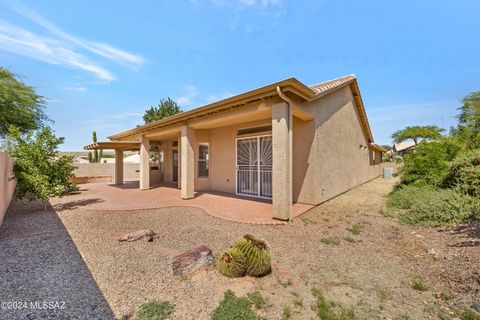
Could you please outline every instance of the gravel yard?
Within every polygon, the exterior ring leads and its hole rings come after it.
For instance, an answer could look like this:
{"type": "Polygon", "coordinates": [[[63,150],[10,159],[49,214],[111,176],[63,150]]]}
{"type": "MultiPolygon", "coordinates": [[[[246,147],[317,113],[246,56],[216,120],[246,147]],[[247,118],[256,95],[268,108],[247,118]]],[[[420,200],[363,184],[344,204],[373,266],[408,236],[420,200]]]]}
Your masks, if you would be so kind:
{"type": "MultiPolygon", "coordinates": [[[[55,211],[44,212],[14,205],[0,231],[1,287],[0,296],[1,300],[66,300],[67,309],[58,313],[52,312],[60,318],[75,318],[79,311],[90,312],[103,319],[111,318],[109,306],[117,318],[130,318],[142,303],[152,300],[168,300],[176,306],[172,319],[208,319],[227,289],[231,289],[239,295],[258,290],[271,302],[271,307],[258,312],[269,319],[281,319],[284,307],[289,306],[293,312],[291,319],[317,319],[310,306],[314,301],[310,288],[320,288],[327,298],[353,309],[358,318],[379,319],[393,319],[407,316],[411,319],[438,319],[440,314],[449,314],[452,308],[465,308],[480,300],[480,277],[477,267],[480,263],[478,226],[446,229],[422,228],[404,226],[381,215],[384,197],[392,188],[393,180],[376,179],[315,208],[285,226],[268,226],[239,224],[214,218],[195,208],[169,208],[128,211],[95,211],[82,209],[81,202],[71,206],[57,206],[55,211]],[[213,270],[200,272],[188,277],[173,277],[171,267],[172,258],[177,254],[205,244],[216,254],[230,245],[238,237],[247,233],[266,239],[272,249],[273,274],[260,279],[248,278],[228,279],[213,270]],[[153,242],[117,242],[117,235],[145,228],[151,229],[157,234],[153,242]],[[419,278],[428,286],[428,290],[420,292],[412,288],[412,283],[419,278]]],[[[18,318],[12,310],[5,319],[18,318]]],[[[38,311],[22,310],[22,315],[33,313],[38,311]]],[[[47,312],[34,313],[47,316],[47,312]]]]}

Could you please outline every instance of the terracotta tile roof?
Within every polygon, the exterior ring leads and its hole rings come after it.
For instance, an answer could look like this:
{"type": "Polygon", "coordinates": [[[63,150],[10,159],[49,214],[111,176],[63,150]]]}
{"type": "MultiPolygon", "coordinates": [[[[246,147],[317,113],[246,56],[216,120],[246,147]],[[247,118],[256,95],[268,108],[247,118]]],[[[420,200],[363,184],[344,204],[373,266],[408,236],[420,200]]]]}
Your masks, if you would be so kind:
{"type": "Polygon", "coordinates": [[[317,93],[317,95],[325,93],[331,90],[333,90],[340,86],[344,85],[356,79],[355,75],[351,74],[352,75],[348,75],[328,81],[322,82],[314,85],[308,86],[312,89],[317,93]]]}

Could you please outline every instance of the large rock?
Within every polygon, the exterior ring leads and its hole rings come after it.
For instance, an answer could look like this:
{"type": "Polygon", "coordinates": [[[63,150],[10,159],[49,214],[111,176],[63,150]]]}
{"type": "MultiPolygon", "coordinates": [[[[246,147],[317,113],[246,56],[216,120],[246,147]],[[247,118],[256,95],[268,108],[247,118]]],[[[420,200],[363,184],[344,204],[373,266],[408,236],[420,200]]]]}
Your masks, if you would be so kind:
{"type": "Polygon", "coordinates": [[[118,241],[122,242],[123,241],[131,242],[133,241],[142,240],[146,242],[149,242],[153,240],[154,233],[153,231],[149,229],[144,229],[146,230],[140,230],[120,236],[118,237],[118,241]]]}
{"type": "Polygon", "coordinates": [[[215,259],[212,252],[208,247],[204,246],[199,247],[194,249],[186,252],[175,257],[172,266],[173,274],[176,276],[183,275],[203,269],[215,266],[215,259]]]}

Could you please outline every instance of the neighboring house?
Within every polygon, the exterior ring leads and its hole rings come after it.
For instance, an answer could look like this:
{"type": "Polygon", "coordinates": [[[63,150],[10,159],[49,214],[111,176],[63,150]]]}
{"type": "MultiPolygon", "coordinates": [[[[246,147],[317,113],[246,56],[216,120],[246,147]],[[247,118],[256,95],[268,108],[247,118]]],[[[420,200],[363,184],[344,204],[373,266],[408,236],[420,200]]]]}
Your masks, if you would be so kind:
{"type": "Polygon", "coordinates": [[[140,189],[149,189],[154,176],[149,165],[149,151],[151,145],[158,145],[163,171],[163,182],[175,182],[181,190],[181,198],[188,199],[195,197],[195,191],[208,190],[252,197],[272,199],[273,218],[288,220],[292,217],[292,203],[297,202],[316,205],[380,175],[381,171],[380,165],[384,149],[374,143],[355,75],[350,75],[308,87],[294,78],[281,81],[151,123],[112,135],[109,142],[99,142],[86,146],[85,149],[116,149],[116,168],[115,183],[123,184],[123,150],[140,150],[140,189]]]}
{"type": "Polygon", "coordinates": [[[415,142],[413,141],[406,141],[398,143],[397,143],[393,145],[393,151],[397,154],[401,156],[412,151],[416,146],[415,142]]]}

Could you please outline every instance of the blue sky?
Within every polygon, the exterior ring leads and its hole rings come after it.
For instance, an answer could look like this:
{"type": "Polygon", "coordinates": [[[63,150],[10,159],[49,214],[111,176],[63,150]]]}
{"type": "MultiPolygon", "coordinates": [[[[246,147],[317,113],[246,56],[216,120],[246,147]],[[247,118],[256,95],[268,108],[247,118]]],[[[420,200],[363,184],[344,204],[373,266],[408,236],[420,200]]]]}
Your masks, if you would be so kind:
{"type": "Polygon", "coordinates": [[[58,135],[66,137],[62,150],[79,150],[91,141],[91,131],[95,129],[102,140],[108,135],[140,124],[143,111],[165,97],[172,97],[186,110],[292,76],[307,84],[312,84],[353,73],[357,76],[376,143],[389,144],[391,132],[408,125],[436,124],[447,128],[456,123],[455,116],[462,97],[472,91],[480,90],[480,18],[480,1],[414,0],[395,1],[321,0],[315,1],[263,0],[107,1],[43,1],[4,1],[0,3],[0,65],[12,70],[48,100],[47,113],[55,122],[53,126],[58,135]]]}

